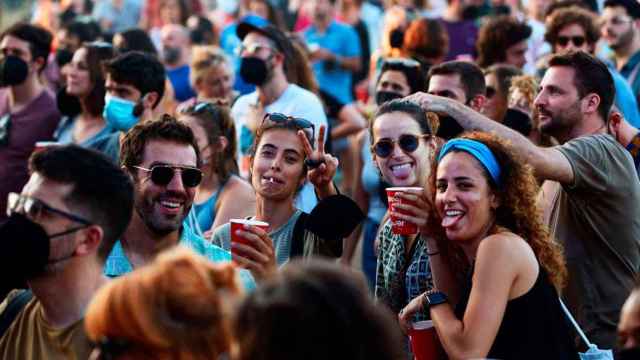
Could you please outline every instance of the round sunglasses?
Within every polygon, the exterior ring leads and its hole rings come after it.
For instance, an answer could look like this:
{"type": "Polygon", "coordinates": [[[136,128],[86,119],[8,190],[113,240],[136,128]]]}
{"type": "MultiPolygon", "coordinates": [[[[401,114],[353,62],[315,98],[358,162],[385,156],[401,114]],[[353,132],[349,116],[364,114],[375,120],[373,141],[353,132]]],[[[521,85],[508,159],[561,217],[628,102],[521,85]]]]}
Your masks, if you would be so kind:
{"type": "Polygon", "coordinates": [[[166,186],[171,182],[175,174],[175,171],[180,171],[182,183],[186,187],[195,187],[199,185],[202,179],[202,171],[196,168],[178,166],[162,165],[156,165],[149,169],[138,166],[133,167],[151,173],[150,177],[153,183],[160,186],[166,186]]]}
{"type": "Polygon", "coordinates": [[[309,141],[313,145],[315,141],[315,128],[314,124],[310,121],[303,118],[289,116],[281,113],[267,113],[263,118],[261,126],[262,127],[266,121],[280,124],[289,123],[293,124],[297,128],[303,130],[309,141]]]}
{"type": "Polygon", "coordinates": [[[418,148],[420,139],[423,138],[428,139],[432,135],[426,134],[418,136],[410,134],[403,134],[397,140],[385,138],[378,141],[372,147],[373,152],[378,156],[382,158],[385,158],[391,155],[394,149],[396,142],[401,149],[401,150],[407,153],[412,153],[418,148]]]}

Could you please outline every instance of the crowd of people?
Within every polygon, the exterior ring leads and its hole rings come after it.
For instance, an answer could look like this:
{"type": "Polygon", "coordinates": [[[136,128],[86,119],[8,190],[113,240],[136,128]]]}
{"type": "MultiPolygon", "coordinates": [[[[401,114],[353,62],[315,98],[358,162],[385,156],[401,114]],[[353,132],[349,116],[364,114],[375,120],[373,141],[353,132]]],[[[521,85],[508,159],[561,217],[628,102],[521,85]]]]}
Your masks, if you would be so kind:
{"type": "Polygon", "coordinates": [[[640,3],[634,0],[429,0],[288,0],[34,0],[31,16],[0,29],[0,210],[0,270],[0,359],[430,359],[578,359],[584,353],[625,360],[640,359],[640,3]],[[425,356],[426,339],[435,339],[431,355],[425,356]]]}

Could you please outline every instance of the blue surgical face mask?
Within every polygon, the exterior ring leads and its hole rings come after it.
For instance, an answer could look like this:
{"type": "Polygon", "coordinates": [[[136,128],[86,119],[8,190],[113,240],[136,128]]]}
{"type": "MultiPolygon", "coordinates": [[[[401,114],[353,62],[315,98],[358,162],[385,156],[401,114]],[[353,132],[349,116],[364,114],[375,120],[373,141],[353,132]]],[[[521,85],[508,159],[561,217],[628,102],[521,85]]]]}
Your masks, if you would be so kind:
{"type": "Polygon", "coordinates": [[[126,132],[134,126],[139,121],[138,117],[134,115],[134,109],[136,106],[135,102],[106,94],[105,99],[105,106],[103,112],[103,117],[107,125],[111,128],[118,131],[126,132]]]}

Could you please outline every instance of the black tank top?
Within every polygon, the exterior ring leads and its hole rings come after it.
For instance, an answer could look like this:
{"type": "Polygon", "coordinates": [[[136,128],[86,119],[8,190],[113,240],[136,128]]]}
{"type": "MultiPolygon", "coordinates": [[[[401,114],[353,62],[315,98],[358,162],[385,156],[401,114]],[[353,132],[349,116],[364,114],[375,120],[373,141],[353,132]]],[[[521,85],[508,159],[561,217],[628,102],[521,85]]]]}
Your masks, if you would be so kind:
{"type": "MultiPolygon", "coordinates": [[[[508,301],[503,319],[494,342],[487,356],[488,358],[505,360],[516,359],[563,359],[580,360],[574,343],[573,336],[568,321],[560,305],[557,292],[550,282],[544,269],[540,267],[539,274],[534,285],[526,294],[508,301]]],[[[470,281],[464,290],[462,298],[455,311],[457,318],[462,319],[469,299],[471,287],[470,281]]]]}

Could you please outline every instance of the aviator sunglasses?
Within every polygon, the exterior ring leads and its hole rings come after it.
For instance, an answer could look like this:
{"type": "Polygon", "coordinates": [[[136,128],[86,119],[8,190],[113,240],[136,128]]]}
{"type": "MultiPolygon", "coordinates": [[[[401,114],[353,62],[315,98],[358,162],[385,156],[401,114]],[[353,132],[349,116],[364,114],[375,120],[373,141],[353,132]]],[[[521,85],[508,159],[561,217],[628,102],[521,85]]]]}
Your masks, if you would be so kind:
{"type": "Polygon", "coordinates": [[[196,168],[179,166],[163,165],[156,165],[149,169],[138,166],[133,167],[151,173],[150,177],[153,183],[160,186],[166,186],[171,182],[175,174],[175,171],[180,171],[182,182],[185,187],[195,187],[199,185],[203,177],[201,170],[196,168]]]}
{"type": "Polygon", "coordinates": [[[391,155],[394,149],[396,142],[402,150],[407,153],[411,153],[415,151],[418,147],[420,138],[428,138],[432,135],[427,134],[418,136],[409,134],[404,134],[399,137],[398,140],[388,139],[389,138],[382,139],[375,143],[372,147],[372,149],[376,155],[382,158],[385,158],[391,155]]]}

